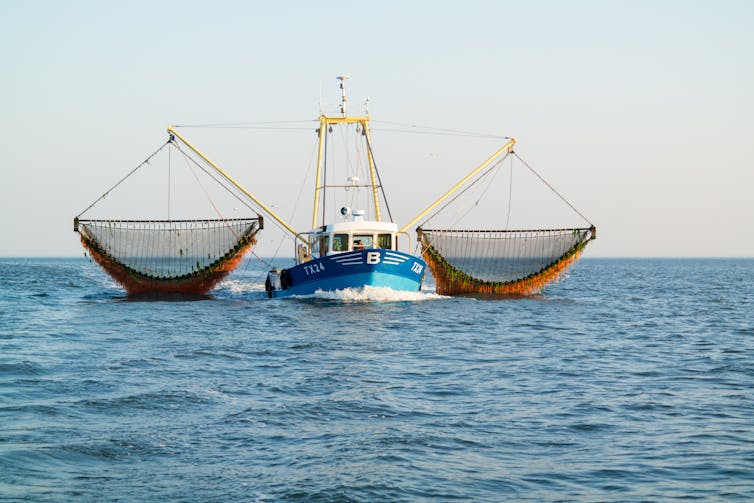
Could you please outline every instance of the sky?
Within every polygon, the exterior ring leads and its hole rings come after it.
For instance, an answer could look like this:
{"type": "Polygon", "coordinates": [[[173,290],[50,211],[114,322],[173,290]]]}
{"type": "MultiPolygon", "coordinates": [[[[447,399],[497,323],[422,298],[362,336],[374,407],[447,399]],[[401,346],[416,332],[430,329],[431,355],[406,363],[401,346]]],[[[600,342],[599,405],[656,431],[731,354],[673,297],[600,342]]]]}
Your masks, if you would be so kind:
{"type": "MultiPolygon", "coordinates": [[[[337,100],[336,75],[349,74],[349,98],[358,113],[360,100],[369,95],[379,165],[396,221],[402,225],[495,149],[495,141],[477,144],[448,137],[426,138],[379,131],[379,120],[515,136],[517,152],[597,227],[599,236],[588,248],[587,257],[754,257],[754,1],[503,1],[269,2],[213,1],[113,2],[0,0],[0,152],[0,256],[80,256],[83,252],[71,220],[166,140],[166,125],[317,119],[321,93],[326,102],[337,100]]],[[[313,132],[261,133],[188,128],[185,134],[263,201],[307,228],[312,197],[307,189],[298,196],[315,140],[313,132]]],[[[145,193],[136,192],[120,207],[150,208],[145,193]]],[[[275,252],[276,234],[271,230],[260,242],[259,254],[275,252]]]]}

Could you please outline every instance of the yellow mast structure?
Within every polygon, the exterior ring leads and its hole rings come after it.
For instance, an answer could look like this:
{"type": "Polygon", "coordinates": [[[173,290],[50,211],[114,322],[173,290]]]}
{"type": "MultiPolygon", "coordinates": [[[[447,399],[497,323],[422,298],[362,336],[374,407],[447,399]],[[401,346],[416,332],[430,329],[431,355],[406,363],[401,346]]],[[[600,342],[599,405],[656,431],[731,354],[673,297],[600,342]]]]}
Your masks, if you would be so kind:
{"type": "MultiPolygon", "coordinates": [[[[343,75],[336,78],[341,81],[340,87],[341,91],[341,116],[334,116],[320,115],[319,119],[320,125],[318,130],[319,142],[315,180],[312,222],[312,228],[317,227],[317,220],[320,201],[320,192],[326,188],[321,184],[324,160],[323,156],[325,139],[331,125],[344,124],[360,124],[369,145],[371,145],[371,139],[369,126],[370,116],[347,116],[346,103],[345,82],[348,76],[343,75]]],[[[371,148],[367,148],[367,152],[370,174],[372,193],[376,220],[381,222],[381,215],[378,194],[378,183],[375,164],[371,148]]]]}
{"type": "MultiPolygon", "coordinates": [[[[200,151],[185,138],[176,131],[172,126],[168,126],[167,132],[177,138],[201,158],[206,162],[222,176],[244,194],[248,197],[261,209],[296,237],[297,233],[293,228],[266,205],[258,199],[227,173],[200,151]]],[[[306,242],[300,235],[299,239],[306,242]]]]}
{"type": "Polygon", "coordinates": [[[509,141],[471,172],[439,198],[431,204],[417,216],[400,229],[398,233],[403,233],[414,224],[444,201],[459,189],[467,182],[493,162],[498,157],[504,152],[511,153],[516,142],[515,138],[510,138],[509,141]]]}
{"type": "Polygon", "coordinates": [[[376,174],[376,169],[371,146],[371,135],[368,123],[369,116],[367,116],[365,121],[361,123],[367,142],[367,153],[370,170],[370,176],[373,195],[373,199],[375,208],[375,216],[377,221],[381,221],[380,209],[378,195],[378,182],[376,174]]]}

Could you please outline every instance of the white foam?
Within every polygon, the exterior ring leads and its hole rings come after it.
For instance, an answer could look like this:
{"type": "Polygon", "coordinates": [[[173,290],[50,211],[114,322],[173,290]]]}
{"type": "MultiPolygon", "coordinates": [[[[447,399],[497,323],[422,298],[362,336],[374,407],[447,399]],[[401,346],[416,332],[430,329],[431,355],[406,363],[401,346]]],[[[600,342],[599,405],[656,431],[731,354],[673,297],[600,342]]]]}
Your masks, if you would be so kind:
{"type": "Polygon", "coordinates": [[[221,288],[229,291],[234,294],[242,294],[252,292],[257,292],[264,291],[265,287],[263,282],[246,281],[237,279],[226,279],[218,285],[221,288]]]}
{"type": "Polygon", "coordinates": [[[329,291],[317,290],[314,294],[305,296],[296,296],[300,298],[319,298],[344,301],[349,302],[385,302],[422,301],[443,299],[448,298],[437,294],[432,291],[421,291],[417,292],[401,291],[394,290],[388,287],[365,286],[357,288],[349,288],[341,290],[329,291]]]}

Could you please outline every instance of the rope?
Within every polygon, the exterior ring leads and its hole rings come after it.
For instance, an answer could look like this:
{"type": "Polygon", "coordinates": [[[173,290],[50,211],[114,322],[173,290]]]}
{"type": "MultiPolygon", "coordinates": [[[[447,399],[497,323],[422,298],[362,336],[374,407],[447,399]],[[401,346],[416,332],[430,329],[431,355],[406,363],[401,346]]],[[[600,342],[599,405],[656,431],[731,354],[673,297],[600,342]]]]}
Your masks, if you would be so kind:
{"type": "MultiPolygon", "coordinates": [[[[433,213],[421,223],[419,227],[424,225],[487,176],[505,160],[511,153],[520,161],[543,183],[585,221],[593,228],[593,224],[552,186],[515,152],[509,152],[474,180],[456,195],[433,213]]],[[[513,157],[511,157],[508,200],[505,230],[509,228],[512,204],[513,186],[513,157]]],[[[421,247],[421,253],[425,253],[431,247],[435,247],[435,238],[431,232],[423,230],[424,242],[421,247]]],[[[492,179],[476,201],[469,209],[457,218],[450,226],[452,228],[473,209],[487,192],[492,184],[492,179]]],[[[546,240],[539,240],[531,237],[527,240],[533,240],[534,246],[540,246],[539,255],[545,255],[546,240]]],[[[518,267],[523,256],[515,252],[512,256],[518,267]]],[[[523,241],[517,240],[511,243],[516,246],[523,246],[523,241]]],[[[483,257],[492,250],[488,248],[481,250],[483,257]]],[[[551,231],[540,230],[542,237],[546,237],[544,233],[551,231]]],[[[565,229],[574,231],[574,229],[565,229]]],[[[467,252],[465,256],[469,256],[467,252]]]]}
{"type": "MultiPolygon", "coordinates": [[[[486,170],[455,196],[433,213],[419,225],[420,228],[460,197],[462,195],[473,187],[484,178],[503,161],[509,155],[507,154],[491,166],[486,170]]],[[[451,225],[452,227],[465,217],[473,209],[473,205],[463,214],[457,217],[451,225]]],[[[427,238],[426,246],[422,247],[421,252],[422,254],[430,247],[434,245],[431,239],[427,238]]],[[[481,197],[477,201],[477,203],[481,197]]]]}
{"type": "Polygon", "coordinates": [[[287,120],[283,121],[268,121],[248,122],[226,123],[191,124],[177,125],[173,125],[174,128],[217,128],[221,129],[226,128],[231,129],[235,128],[246,129],[296,129],[294,130],[305,129],[309,131],[310,127],[303,128],[271,128],[259,127],[261,126],[285,124],[300,124],[314,122],[319,122],[315,120],[287,120]]]}
{"type": "MultiPolygon", "coordinates": [[[[184,157],[186,164],[208,201],[222,221],[225,222],[226,220],[205,188],[194,171],[186,158],[184,157]]],[[[228,227],[238,240],[240,237],[228,226],[228,227]]]]}
{"type": "MultiPolygon", "coordinates": [[[[257,213],[262,212],[260,210],[249,203],[246,197],[238,194],[235,187],[226,185],[227,181],[219,178],[215,175],[214,170],[210,170],[198,162],[192,157],[182,150],[178,144],[174,143],[174,146],[191,162],[221,186],[246,207],[257,213]]],[[[270,221],[281,230],[288,234],[288,230],[286,229],[275,220],[273,219],[265,221],[270,221]]]]}
{"type": "Polygon", "coordinates": [[[171,202],[171,169],[172,165],[171,158],[171,150],[169,147],[168,152],[168,176],[167,199],[167,210],[168,220],[170,220],[171,202]]]}
{"type": "Polygon", "coordinates": [[[507,215],[506,220],[505,229],[509,229],[509,224],[511,213],[512,201],[513,179],[513,159],[511,156],[511,161],[509,177],[509,195],[508,200],[507,215]]]}
{"type": "Polygon", "coordinates": [[[85,213],[103,199],[113,190],[116,188],[139,169],[145,165],[150,163],[148,162],[172,141],[170,139],[161,146],[141,163],[133,169],[122,178],[102,195],[76,216],[75,218],[78,218],[85,213]]]}
{"type": "Polygon", "coordinates": [[[591,222],[567,200],[538,173],[516,153],[514,151],[513,154],[517,158],[536,176],[549,188],[563,201],[575,212],[585,221],[591,225],[593,225],[591,222]]]}
{"type": "MultiPolygon", "coordinates": [[[[174,128],[187,128],[206,129],[210,128],[221,129],[247,129],[270,130],[309,130],[311,127],[283,127],[279,125],[300,124],[319,121],[305,120],[284,120],[282,121],[269,121],[222,123],[187,124],[173,125],[174,128]]],[[[372,120],[371,122],[377,124],[383,124],[395,126],[407,127],[412,129],[407,130],[389,129],[380,129],[381,131],[392,132],[402,132],[414,134],[419,134],[484,138],[497,139],[509,139],[509,137],[496,134],[483,133],[453,129],[432,127],[408,123],[393,122],[372,120]],[[426,130],[421,132],[420,128],[426,130]]]]}
{"type": "Polygon", "coordinates": [[[177,143],[173,142],[173,146],[183,155],[185,159],[193,164],[200,169],[228,192],[240,202],[253,211],[259,213],[259,209],[249,204],[247,200],[235,192],[235,187],[232,188],[225,184],[229,182],[217,177],[213,170],[210,170],[198,162],[190,155],[185,152],[177,143]]]}
{"type": "MultiPolygon", "coordinates": [[[[494,171],[490,180],[488,184],[484,188],[474,204],[462,215],[455,220],[451,226],[451,227],[455,226],[458,222],[464,218],[472,211],[474,207],[479,205],[479,203],[491,187],[493,182],[499,171],[494,171]]],[[[505,157],[496,162],[493,167],[500,165],[504,161],[505,157]]],[[[480,176],[480,180],[488,174],[492,172],[492,168],[480,176]]]]}
{"type": "Polygon", "coordinates": [[[508,152],[469,184],[455,196],[452,198],[438,209],[422,222],[419,226],[420,227],[436,216],[437,214],[443,210],[449,205],[456,200],[463,194],[474,186],[480,181],[488,175],[491,171],[499,166],[510,154],[510,152],[508,152]]]}
{"type": "MultiPolygon", "coordinates": [[[[312,151],[310,155],[310,159],[305,176],[300,186],[299,191],[288,221],[292,221],[294,217],[304,189],[308,180],[312,168],[314,164],[314,157],[317,150],[317,144],[315,143],[312,148],[312,151]]],[[[276,259],[285,240],[281,239],[271,259],[276,259]]],[[[273,266],[260,258],[270,269],[273,266]]],[[[287,235],[283,237],[288,237],[287,235]]]]}
{"type": "Polygon", "coordinates": [[[503,139],[507,140],[511,137],[497,135],[444,128],[439,128],[414,124],[373,120],[372,122],[376,123],[413,128],[410,130],[399,130],[381,129],[381,131],[398,132],[402,132],[416,134],[421,134],[447,136],[474,137],[479,138],[503,139]],[[424,129],[428,131],[419,131],[419,129],[424,129]]]}
{"type": "MultiPolygon", "coordinates": [[[[265,264],[267,268],[272,269],[274,268],[273,264],[265,260],[261,257],[255,253],[254,249],[250,249],[250,253],[261,262],[265,264]]],[[[259,278],[263,276],[265,272],[263,270],[259,276],[259,278]]]]}

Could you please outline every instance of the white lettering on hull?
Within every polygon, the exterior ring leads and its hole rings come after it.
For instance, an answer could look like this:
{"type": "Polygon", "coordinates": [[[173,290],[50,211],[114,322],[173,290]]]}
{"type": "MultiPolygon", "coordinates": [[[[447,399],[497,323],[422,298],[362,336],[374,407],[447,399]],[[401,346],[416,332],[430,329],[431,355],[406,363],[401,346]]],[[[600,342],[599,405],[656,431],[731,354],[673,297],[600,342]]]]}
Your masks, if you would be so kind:
{"type": "Polygon", "coordinates": [[[307,276],[314,275],[312,274],[317,274],[325,270],[324,264],[322,263],[312,263],[314,264],[310,264],[304,265],[304,270],[307,276]]]}

